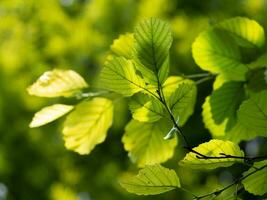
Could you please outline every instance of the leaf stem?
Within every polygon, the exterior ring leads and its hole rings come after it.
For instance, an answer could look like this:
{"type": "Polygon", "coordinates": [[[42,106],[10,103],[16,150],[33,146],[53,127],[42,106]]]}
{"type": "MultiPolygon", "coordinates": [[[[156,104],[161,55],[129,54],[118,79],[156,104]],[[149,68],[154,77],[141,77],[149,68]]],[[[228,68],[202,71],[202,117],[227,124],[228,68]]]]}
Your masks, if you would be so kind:
{"type": "Polygon", "coordinates": [[[181,75],[186,78],[198,78],[210,76],[213,74],[210,73],[200,73],[196,74],[184,75],[181,75]]]}

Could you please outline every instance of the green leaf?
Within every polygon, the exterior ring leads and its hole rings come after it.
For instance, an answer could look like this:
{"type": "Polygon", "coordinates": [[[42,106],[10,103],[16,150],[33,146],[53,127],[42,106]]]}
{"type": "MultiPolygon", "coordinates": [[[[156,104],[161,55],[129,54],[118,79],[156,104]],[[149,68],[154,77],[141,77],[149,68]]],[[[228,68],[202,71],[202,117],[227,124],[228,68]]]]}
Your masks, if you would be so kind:
{"type": "Polygon", "coordinates": [[[174,170],[169,169],[161,166],[162,165],[155,165],[149,166],[149,165],[139,171],[138,175],[134,176],[121,177],[120,182],[121,186],[127,190],[128,192],[137,194],[138,195],[154,195],[162,193],[167,192],[180,187],[180,182],[178,177],[174,170]]]}
{"type": "Polygon", "coordinates": [[[113,106],[112,101],[108,100],[108,99],[96,97],[89,101],[85,101],[77,105],[77,106],[73,112],[69,114],[64,124],[63,132],[65,144],[66,148],[72,150],[81,154],[89,154],[94,147],[98,144],[103,142],[106,139],[107,131],[110,127],[112,123],[113,113],[113,106]]]}
{"type": "Polygon", "coordinates": [[[110,56],[107,60],[103,69],[100,75],[100,85],[105,89],[107,89],[116,92],[125,96],[132,96],[132,95],[145,89],[145,84],[143,80],[140,76],[137,75],[135,67],[132,61],[126,59],[122,57],[110,56]]]}
{"type": "Polygon", "coordinates": [[[181,78],[182,77],[171,76],[164,82],[163,87],[163,92],[166,99],[166,101],[169,107],[173,113],[176,119],[179,117],[179,125],[184,125],[185,123],[192,114],[194,110],[195,100],[196,102],[197,89],[195,84],[193,81],[181,78]]]}
{"type": "Polygon", "coordinates": [[[38,127],[49,123],[61,117],[71,111],[74,107],[70,105],[57,104],[53,104],[55,105],[45,107],[36,113],[35,114],[30,124],[30,126],[31,128],[36,127],[38,127]]]}
{"type": "Polygon", "coordinates": [[[210,103],[212,116],[216,124],[220,124],[227,120],[225,132],[229,130],[235,125],[236,121],[236,113],[239,106],[245,97],[244,87],[242,82],[228,82],[224,84],[221,87],[214,91],[213,92],[210,97],[210,103]]]}
{"type": "Polygon", "coordinates": [[[247,100],[242,103],[238,111],[238,119],[241,124],[246,127],[250,130],[254,130],[259,134],[257,135],[267,136],[267,90],[257,93],[247,100]]]}
{"type": "Polygon", "coordinates": [[[259,57],[254,61],[249,64],[248,63],[248,68],[251,69],[256,69],[260,68],[267,67],[267,53],[264,54],[259,57]]]}
{"type": "Polygon", "coordinates": [[[215,123],[211,110],[210,100],[210,96],[208,97],[207,97],[202,107],[203,111],[202,114],[205,127],[209,130],[212,135],[213,139],[214,138],[233,141],[233,142],[238,143],[242,140],[249,140],[257,136],[256,132],[252,130],[250,130],[243,126],[237,121],[234,127],[233,126],[230,130],[226,130],[227,122],[228,124],[228,119],[224,120],[222,123],[218,124],[215,123]]]}
{"type": "Polygon", "coordinates": [[[249,170],[243,173],[243,177],[246,176],[248,176],[242,182],[242,183],[244,186],[245,190],[255,195],[263,195],[267,193],[267,160],[263,160],[265,161],[255,162],[253,165],[249,170]]]}
{"type": "Polygon", "coordinates": [[[267,84],[265,78],[266,69],[262,68],[259,69],[251,70],[250,70],[247,76],[247,81],[246,88],[249,94],[252,95],[256,93],[261,92],[263,90],[267,90],[267,84]]]}
{"type": "Polygon", "coordinates": [[[130,102],[129,105],[130,109],[132,113],[133,118],[141,122],[153,122],[157,121],[161,118],[164,117],[164,108],[160,101],[154,98],[149,97],[149,96],[144,94],[138,93],[132,97],[130,102]]]}
{"type": "Polygon", "coordinates": [[[221,31],[216,29],[208,29],[208,30],[200,34],[192,45],[192,49],[193,57],[196,63],[204,70],[210,71],[212,73],[219,74],[223,74],[226,79],[230,80],[245,80],[245,74],[248,68],[243,64],[241,63],[241,59],[240,52],[238,47],[231,37],[225,31],[221,31]]]}
{"type": "Polygon", "coordinates": [[[231,33],[235,40],[240,46],[247,47],[260,47],[264,44],[265,40],[264,30],[262,26],[257,23],[256,21],[243,17],[237,17],[221,22],[216,26],[231,33]]]}
{"type": "MultiPolygon", "coordinates": [[[[221,153],[228,155],[244,157],[244,153],[240,150],[239,146],[233,143],[234,142],[220,140],[216,139],[213,139],[208,142],[200,144],[198,147],[193,148],[193,150],[206,156],[213,157],[222,157],[221,153]]],[[[235,162],[239,162],[242,160],[238,159],[231,158],[209,159],[201,159],[197,157],[195,153],[191,152],[189,152],[181,162],[180,160],[180,165],[188,167],[195,169],[214,169],[220,167],[228,167],[235,163],[235,162]]]]}
{"type": "Polygon", "coordinates": [[[126,126],[124,135],[122,139],[124,146],[125,150],[129,152],[129,155],[132,161],[137,163],[140,166],[148,165],[165,162],[165,161],[173,156],[174,150],[177,143],[177,139],[176,137],[170,140],[163,140],[164,136],[168,133],[172,126],[173,125],[164,119],[154,123],[143,123],[133,120],[130,121],[126,126]]]}
{"type": "Polygon", "coordinates": [[[75,72],[71,70],[53,69],[55,70],[45,72],[43,75],[41,75],[37,81],[27,89],[29,94],[32,95],[43,97],[61,97],[59,96],[67,97],[74,96],[78,93],[79,93],[81,89],[88,87],[87,83],[84,80],[80,75],[75,72]]]}
{"type": "Polygon", "coordinates": [[[128,59],[131,59],[133,55],[132,56],[133,51],[134,41],[134,37],[132,33],[126,33],[128,34],[120,35],[119,38],[114,40],[112,45],[111,46],[111,50],[118,56],[122,56],[128,59]]]}
{"type": "Polygon", "coordinates": [[[150,85],[154,83],[158,84],[158,82],[162,83],[167,77],[169,69],[169,50],[171,46],[172,42],[171,28],[170,28],[169,24],[163,21],[154,18],[150,18],[139,23],[136,27],[134,31],[134,37],[136,42],[135,47],[135,59],[137,63],[137,67],[141,72],[144,77],[149,81],[150,85]]]}

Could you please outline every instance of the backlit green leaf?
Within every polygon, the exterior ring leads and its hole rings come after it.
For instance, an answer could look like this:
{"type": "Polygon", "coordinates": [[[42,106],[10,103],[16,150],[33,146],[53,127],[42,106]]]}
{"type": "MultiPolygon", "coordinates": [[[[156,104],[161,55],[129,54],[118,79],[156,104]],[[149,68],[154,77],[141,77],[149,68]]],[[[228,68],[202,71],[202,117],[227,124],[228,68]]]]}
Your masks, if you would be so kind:
{"type": "Polygon", "coordinates": [[[267,90],[266,90],[252,96],[252,97],[242,103],[238,111],[238,119],[241,124],[246,127],[250,130],[254,130],[259,134],[257,135],[267,136],[267,90]]]}
{"type": "Polygon", "coordinates": [[[128,192],[134,193],[140,195],[154,195],[166,192],[180,187],[180,182],[178,177],[174,170],[169,169],[161,166],[159,165],[153,165],[151,166],[149,165],[139,171],[138,175],[134,176],[126,176],[121,178],[120,181],[121,186],[125,188],[128,192]]]}
{"type": "Polygon", "coordinates": [[[174,76],[170,77],[164,82],[163,87],[163,92],[166,99],[166,101],[169,107],[173,113],[176,119],[179,117],[179,125],[183,125],[192,114],[194,110],[194,107],[196,99],[197,89],[195,84],[193,81],[185,79],[178,77],[174,76]]]}
{"type": "Polygon", "coordinates": [[[100,75],[100,85],[105,89],[107,89],[116,92],[125,96],[130,96],[140,91],[144,90],[145,86],[145,84],[142,78],[136,74],[136,70],[134,65],[133,62],[122,57],[110,56],[107,60],[103,69],[100,75]]]}
{"type": "Polygon", "coordinates": [[[243,176],[249,176],[243,180],[242,183],[244,186],[245,190],[255,195],[263,195],[267,193],[267,160],[263,160],[265,161],[255,162],[253,165],[249,170],[243,173],[243,176]],[[257,169],[261,169],[259,170],[257,171],[257,169]],[[256,170],[257,172],[255,172],[256,170]],[[254,172],[256,173],[253,173],[254,172]],[[251,174],[252,173],[254,174],[251,174]]]}
{"type": "Polygon", "coordinates": [[[139,93],[139,94],[134,95],[131,99],[129,106],[132,113],[133,118],[136,120],[143,122],[154,122],[158,120],[163,117],[164,117],[164,108],[160,101],[152,97],[150,97],[147,95],[139,93]]]}
{"type": "MultiPolygon", "coordinates": [[[[198,147],[193,148],[193,150],[206,156],[213,157],[222,157],[221,153],[228,155],[244,157],[244,153],[240,150],[239,146],[229,141],[226,141],[214,139],[208,142],[200,144],[198,147]]],[[[196,154],[192,152],[188,152],[182,161],[180,161],[180,165],[188,167],[195,169],[212,169],[220,167],[226,167],[230,166],[236,162],[242,161],[239,159],[230,158],[210,159],[204,159],[198,158],[196,154]]]]}
{"type": "Polygon", "coordinates": [[[168,23],[154,18],[150,18],[139,23],[136,27],[134,31],[134,37],[136,42],[135,47],[135,55],[137,67],[147,81],[148,79],[150,84],[157,84],[158,82],[162,83],[167,77],[169,69],[169,61],[168,59],[170,46],[171,48],[172,40],[171,29],[168,23]]]}
{"type": "Polygon", "coordinates": [[[267,53],[264,54],[259,57],[254,61],[249,64],[248,63],[248,68],[253,69],[261,68],[266,67],[267,67],[267,53]]]}
{"type": "Polygon", "coordinates": [[[210,71],[211,73],[218,74],[223,74],[226,79],[231,80],[244,80],[247,69],[245,65],[240,62],[241,58],[238,46],[235,43],[231,37],[225,31],[221,31],[216,29],[211,29],[211,28],[206,31],[200,34],[195,41],[192,46],[193,57],[196,63],[204,70],[210,71]]]}
{"type": "Polygon", "coordinates": [[[172,126],[171,123],[163,119],[154,123],[143,123],[133,120],[130,121],[126,127],[124,135],[122,139],[125,148],[129,153],[130,158],[140,166],[148,165],[165,162],[165,161],[173,156],[175,146],[177,145],[177,139],[176,137],[170,140],[163,140],[164,136],[168,133],[172,126]]]}
{"type": "Polygon", "coordinates": [[[80,75],[75,72],[71,70],[53,69],[55,70],[45,72],[44,74],[40,76],[38,80],[32,85],[28,88],[28,94],[43,97],[58,97],[62,96],[67,97],[73,96],[80,92],[81,89],[88,87],[87,83],[84,80],[80,75]]]}
{"type": "Polygon", "coordinates": [[[63,132],[65,144],[66,148],[72,150],[81,154],[89,154],[94,147],[98,144],[103,142],[106,138],[107,132],[112,123],[113,113],[113,106],[112,101],[108,100],[108,99],[96,97],[89,101],[85,101],[77,105],[74,111],[70,114],[68,116],[64,124],[63,132]]]}
{"type": "Polygon", "coordinates": [[[49,123],[61,117],[69,112],[73,109],[73,106],[69,105],[58,104],[54,104],[54,105],[46,107],[42,109],[36,113],[35,114],[30,125],[31,128],[36,127],[38,127],[49,123]]]}
{"type": "Polygon", "coordinates": [[[128,34],[120,35],[119,38],[114,40],[112,46],[111,44],[111,49],[116,55],[121,56],[122,56],[128,59],[132,58],[133,49],[134,43],[134,38],[132,33],[126,33],[128,34]]]}
{"type": "Polygon", "coordinates": [[[243,17],[234,17],[236,18],[229,19],[222,22],[216,26],[231,33],[235,40],[238,44],[244,47],[256,47],[254,46],[260,47],[264,44],[265,40],[264,30],[261,25],[259,25],[256,21],[243,17]]]}

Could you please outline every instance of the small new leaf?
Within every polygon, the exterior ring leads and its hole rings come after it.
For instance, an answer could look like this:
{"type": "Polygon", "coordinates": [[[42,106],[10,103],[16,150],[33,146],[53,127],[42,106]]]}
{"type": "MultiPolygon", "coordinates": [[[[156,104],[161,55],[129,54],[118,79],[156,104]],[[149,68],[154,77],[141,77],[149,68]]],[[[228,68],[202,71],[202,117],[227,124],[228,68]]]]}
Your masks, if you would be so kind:
{"type": "Polygon", "coordinates": [[[68,116],[64,124],[63,133],[66,148],[72,150],[81,154],[89,154],[94,147],[98,144],[104,141],[106,137],[108,129],[109,129],[112,123],[113,113],[113,106],[112,101],[104,98],[97,97],[89,101],[85,101],[77,105],[74,111],[70,114],[68,116]]]}
{"type": "Polygon", "coordinates": [[[169,169],[157,164],[158,165],[149,165],[139,171],[138,175],[134,176],[129,176],[120,178],[120,183],[122,187],[126,189],[128,192],[137,194],[138,195],[154,195],[159,194],[170,191],[176,189],[180,187],[180,182],[178,177],[174,170],[169,169]]]}
{"type": "Polygon", "coordinates": [[[49,123],[63,116],[72,110],[74,107],[70,105],[56,104],[54,104],[54,105],[46,107],[45,107],[36,113],[35,114],[29,126],[32,128],[41,126],[49,123]]]}
{"type": "Polygon", "coordinates": [[[265,161],[255,162],[253,165],[249,170],[243,173],[243,177],[244,176],[250,175],[242,181],[242,183],[244,186],[245,190],[255,195],[265,195],[263,194],[267,193],[267,160],[263,160],[265,161]],[[256,173],[253,173],[254,172],[256,173]],[[254,174],[251,174],[252,173],[254,174]]]}
{"type": "Polygon", "coordinates": [[[100,75],[100,85],[102,88],[110,90],[123,95],[126,96],[131,96],[136,93],[141,91],[145,89],[145,84],[143,80],[140,76],[137,75],[135,67],[132,61],[126,59],[122,57],[110,56],[107,60],[103,69],[100,75]]]}
{"type": "MultiPolygon", "coordinates": [[[[214,139],[208,142],[200,144],[198,147],[193,148],[194,151],[208,157],[223,157],[223,155],[221,154],[236,156],[243,157],[244,153],[240,150],[239,146],[233,143],[233,142],[214,139]]],[[[181,162],[180,160],[180,165],[188,167],[195,169],[214,169],[220,167],[228,167],[230,166],[236,162],[238,162],[242,161],[241,159],[229,158],[219,158],[215,159],[202,157],[193,152],[189,152],[181,162]]]]}
{"type": "Polygon", "coordinates": [[[129,155],[132,161],[137,163],[141,167],[145,165],[150,165],[164,162],[173,156],[174,150],[177,143],[177,136],[169,140],[164,140],[164,136],[167,134],[171,127],[170,122],[163,119],[154,123],[143,123],[133,120],[130,121],[127,125],[122,140],[125,150],[129,152],[129,155]]]}
{"type": "Polygon", "coordinates": [[[68,97],[75,96],[76,94],[80,92],[81,89],[88,87],[88,85],[82,77],[74,71],[70,70],[54,69],[55,70],[45,72],[43,75],[41,75],[37,81],[27,89],[29,94],[41,97],[61,97],[59,96],[68,97]]]}

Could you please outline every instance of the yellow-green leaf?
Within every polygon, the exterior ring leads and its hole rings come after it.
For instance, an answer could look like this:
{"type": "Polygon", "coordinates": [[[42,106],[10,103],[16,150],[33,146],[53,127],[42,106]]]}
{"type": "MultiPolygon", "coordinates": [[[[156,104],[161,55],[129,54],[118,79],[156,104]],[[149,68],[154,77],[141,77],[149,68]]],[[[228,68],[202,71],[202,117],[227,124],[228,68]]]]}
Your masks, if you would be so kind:
{"type": "Polygon", "coordinates": [[[128,192],[137,194],[138,195],[154,195],[166,192],[180,187],[180,182],[178,177],[174,170],[169,169],[161,166],[162,165],[149,165],[139,171],[138,175],[134,176],[125,176],[120,179],[120,183],[122,187],[126,189],[128,192]]]}
{"type": "Polygon", "coordinates": [[[160,101],[156,99],[145,94],[140,93],[133,96],[130,101],[129,106],[132,113],[133,118],[141,122],[153,122],[157,121],[161,118],[164,117],[164,108],[160,101]]]}
{"type": "Polygon", "coordinates": [[[235,41],[240,45],[244,47],[260,47],[264,44],[265,40],[264,30],[262,26],[257,23],[256,21],[243,17],[236,17],[223,21],[216,26],[231,33],[232,36],[234,36],[235,41]]]}
{"type": "Polygon", "coordinates": [[[113,106],[112,101],[104,98],[97,97],[89,101],[85,101],[77,105],[74,111],[70,114],[68,116],[64,124],[63,132],[65,144],[66,148],[72,150],[81,154],[89,154],[94,147],[98,144],[103,142],[106,138],[107,132],[110,127],[112,123],[113,113],[113,106]]]}
{"type": "Polygon", "coordinates": [[[138,92],[142,91],[145,87],[145,83],[141,77],[137,75],[135,67],[132,61],[126,59],[122,57],[110,56],[107,60],[103,69],[100,75],[100,86],[105,89],[107,89],[116,92],[125,96],[130,96],[138,92]]]}
{"type": "Polygon", "coordinates": [[[31,128],[36,127],[38,127],[49,123],[61,117],[71,111],[74,107],[70,105],[58,104],[53,104],[55,105],[45,107],[36,113],[35,114],[30,124],[30,126],[31,128]]]}
{"type": "Polygon", "coordinates": [[[242,103],[238,111],[238,120],[242,125],[246,127],[250,130],[254,130],[259,134],[257,135],[267,136],[267,90],[254,94],[252,97],[242,103]]]}
{"type": "Polygon", "coordinates": [[[129,152],[129,155],[132,161],[137,163],[140,166],[148,165],[165,162],[165,161],[173,156],[174,150],[177,143],[177,139],[176,137],[170,140],[164,140],[164,136],[168,133],[172,126],[169,122],[163,119],[154,123],[143,123],[133,120],[130,121],[126,127],[124,135],[122,139],[123,144],[125,149],[129,152]]]}
{"type": "MultiPolygon", "coordinates": [[[[233,143],[233,142],[214,139],[208,142],[200,144],[198,147],[193,148],[193,150],[206,156],[213,157],[222,157],[221,153],[228,155],[244,157],[244,153],[240,150],[239,146],[233,143]]],[[[220,167],[226,167],[230,166],[236,162],[240,162],[242,160],[233,158],[207,159],[202,159],[197,157],[197,154],[193,153],[194,152],[189,152],[181,162],[180,160],[180,165],[188,167],[195,169],[212,169],[220,167]]]]}
{"type": "Polygon", "coordinates": [[[166,99],[166,101],[169,107],[173,113],[176,119],[179,117],[179,125],[184,125],[187,120],[192,114],[194,110],[194,107],[196,99],[197,89],[195,84],[193,81],[181,78],[182,77],[171,76],[164,82],[163,87],[163,92],[166,99]]]}
{"type": "Polygon", "coordinates": [[[242,183],[244,186],[245,190],[255,195],[263,195],[267,193],[267,160],[263,160],[265,161],[255,162],[253,165],[249,170],[243,173],[243,177],[246,176],[248,176],[242,182],[242,183]]]}
{"type": "Polygon", "coordinates": [[[200,34],[195,41],[192,46],[192,51],[194,60],[202,69],[210,72],[216,74],[222,74],[229,80],[244,80],[247,69],[245,65],[241,63],[241,59],[240,52],[238,47],[231,37],[226,32],[211,28],[206,31],[200,34]]]}
{"type": "Polygon", "coordinates": [[[44,74],[40,76],[38,80],[32,85],[28,88],[28,94],[43,97],[61,97],[59,96],[68,97],[73,96],[80,92],[81,89],[88,87],[88,85],[82,77],[74,71],[70,70],[54,69],[55,70],[45,72],[44,74]]]}
{"type": "Polygon", "coordinates": [[[121,56],[122,56],[128,59],[132,58],[133,49],[134,43],[134,38],[132,33],[126,33],[128,34],[120,35],[119,38],[114,40],[112,46],[111,44],[111,49],[116,55],[121,56]]]}

